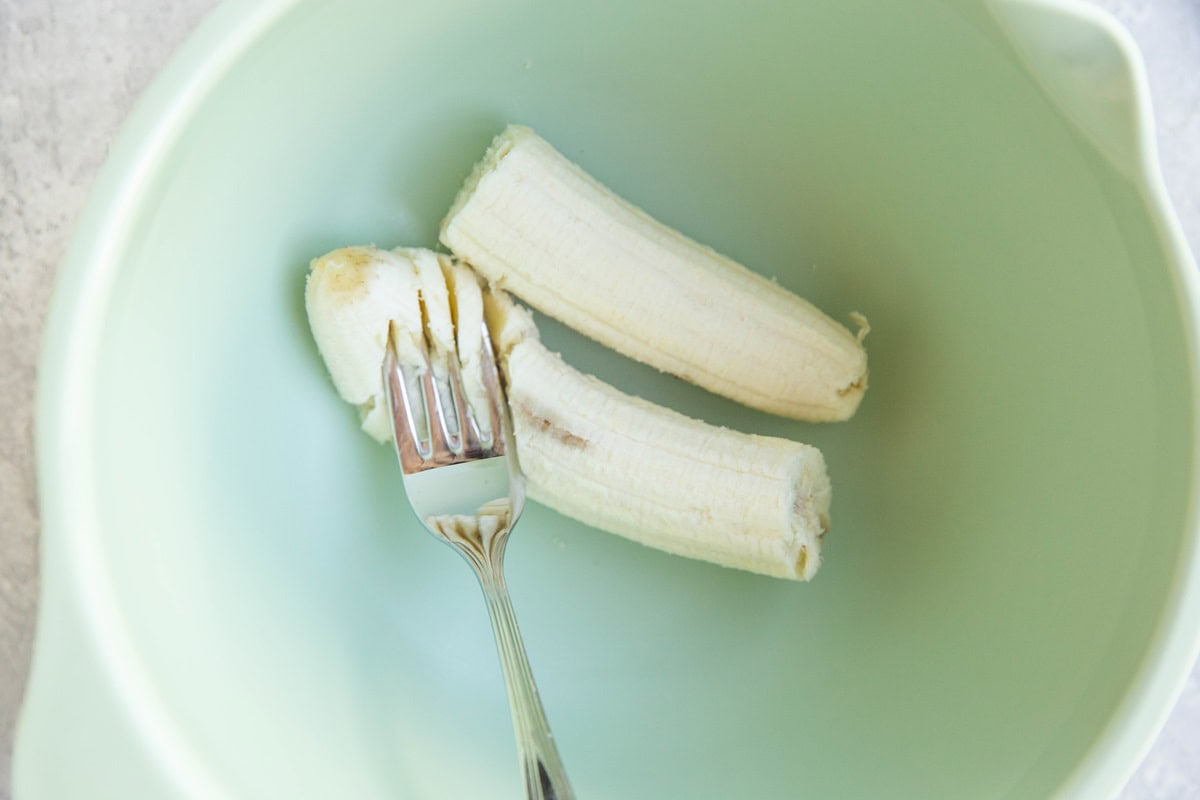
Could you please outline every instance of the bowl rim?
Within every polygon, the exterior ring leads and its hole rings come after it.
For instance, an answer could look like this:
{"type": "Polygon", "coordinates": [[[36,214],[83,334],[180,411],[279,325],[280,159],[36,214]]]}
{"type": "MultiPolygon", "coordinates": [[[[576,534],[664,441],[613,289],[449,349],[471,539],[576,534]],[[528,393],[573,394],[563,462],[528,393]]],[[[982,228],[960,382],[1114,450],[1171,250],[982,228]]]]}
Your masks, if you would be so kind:
{"type": "MultiPolygon", "coordinates": [[[[46,598],[73,594],[100,671],[127,712],[135,735],[182,797],[223,797],[229,794],[172,720],[140,658],[121,616],[95,523],[97,501],[87,465],[93,463],[86,423],[108,298],[155,174],[199,108],[231,68],[304,0],[231,0],[212,10],[169,61],[131,112],[96,180],[57,275],[47,317],[38,374],[35,433],[39,506],[42,516],[39,608],[28,697],[40,672],[39,657],[52,604],[46,598]]],[[[1055,794],[1066,799],[1116,795],[1150,748],[1181,693],[1200,650],[1200,485],[1193,483],[1179,559],[1161,615],[1139,667],[1114,712],[1055,794]]],[[[1131,35],[1111,14],[1083,0],[988,0],[1040,6],[1095,28],[1114,44],[1133,83],[1140,154],[1139,179],[1147,209],[1171,263],[1184,322],[1193,396],[1200,397],[1200,276],[1161,176],[1148,81],[1141,55],[1131,35]]],[[[30,737],[27,701],[16,728],[17,771],[23,742],[30,737]]],[[[1193,427],[1192,474],[1200,476],[1200,412],[1193,427]]]]}
{"type": "MultiPolygon", "coordinates": [[[[1200,484],[1193,479],[1176,570],[1159,619],[1138,668],[1117,707],[1077,766],[1056,792],[1061,798],[1115,797],[1132,776],[1156,740],[1183,691],[1200,653],[1200,484]]],[[[1064,15],[1103,34],[1115,48],[1132,85],[1139,169],[1134,178],[1141,190],[1147,212],[1155,224],[1159,240],[1169,256],[1183,319],[1193,397],[1200,397],[1200,274],[1162,176],[1149,80],[1141,52],[1130,31],[1110,12],[1083,0],[999,0],[1008,3],[1040,6],[1064,15]]],[[[1191,475],[1200,475],[1200,411],[1193,410],[1191,475]]]]}

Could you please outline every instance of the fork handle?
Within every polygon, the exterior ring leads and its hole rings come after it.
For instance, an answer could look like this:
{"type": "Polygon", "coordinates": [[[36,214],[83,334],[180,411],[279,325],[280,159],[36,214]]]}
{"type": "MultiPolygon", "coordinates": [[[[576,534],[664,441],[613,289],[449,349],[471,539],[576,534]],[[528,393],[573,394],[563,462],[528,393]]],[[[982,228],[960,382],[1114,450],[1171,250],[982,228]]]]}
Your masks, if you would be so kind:
{"type": "Polygon", "coordinates": [[[519,758],[521,762],[527,795],[530,800],[575,800],[543,709],[531,671],[502,572],[489,566],[477,571],[491,620],[508,694],[519,758]]]}

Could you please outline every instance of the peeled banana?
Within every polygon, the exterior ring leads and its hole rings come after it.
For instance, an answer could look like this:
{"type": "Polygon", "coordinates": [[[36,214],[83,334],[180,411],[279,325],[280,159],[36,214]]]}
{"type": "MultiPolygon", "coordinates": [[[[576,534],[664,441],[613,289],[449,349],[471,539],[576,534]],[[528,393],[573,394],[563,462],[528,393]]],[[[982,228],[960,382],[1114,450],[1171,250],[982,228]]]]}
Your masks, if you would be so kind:
{"type": "Polygon", "coordinates": [[[442,224],[440,240],[498,288],[509,290],[536,308],[621,353],[752,407],[788,417],[817,421],[845,420],[855,413],[867,385],[867,357],[861,343],[867,329],[865,318],[851,315],[861,329],[857,336],[796,295],[661,223],[604,187],[527,127],[510,126],[497,137],[460,192],[442,224]]]}
{"type": "MultiPolygon", "coordinates": [[[[380,365],[390,319],[398,347],[420,347],[420,336],[427,336],[432,352],[447,332],[436,332],[422,319],[452,319],[454,348],[465,363],[480,346],[478,318],[485,318],[505,377],[518,456],[531,498],[580,521],[669,552],[773,576],[807,580],[818,568],[823,534],[828,526],[831,491],[822,455],[816,448],[783,439],[751,435],[715,427],[622,392],[569,366],[540,342],[533,317],[502,291],[483,288],[469,269],[444,257],[422,251],[354,247],[336,251],[313,261],[306,294],[310,322],[320,351],[343,398],[364,409],[364,430],[383,442],[390,433],[368,424],[383,402],[380,365]],[[419,276],[419,263],[438,263],[444,282],[439,286],[432,269],[419,276]]],[[[464,384],[471,370],[464,362],[464,384]]]]}
{"type": "Polygon", "coordinates": [[[773,576],[808,580],[818,568],[823,534],[828,529],[831,488],[822,454],[816,448],[779,438],[752,435],[716,427],[622,392],[592,376],[580,373],[542,345],[528,311],[514,304],[504,293],[492,292],[488,304],[488,326],[499,349],[499,363],[505,375],[519,460],[531,499],[581,521],[668,552],[773,576]]]}

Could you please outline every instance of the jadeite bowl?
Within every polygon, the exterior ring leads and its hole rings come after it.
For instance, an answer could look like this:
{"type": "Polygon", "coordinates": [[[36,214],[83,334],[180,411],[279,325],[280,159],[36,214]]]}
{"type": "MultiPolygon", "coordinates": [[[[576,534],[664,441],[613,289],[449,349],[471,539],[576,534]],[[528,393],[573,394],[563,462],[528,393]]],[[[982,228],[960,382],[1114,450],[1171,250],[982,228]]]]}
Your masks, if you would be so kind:
{"type": "Polygon", "coordinates": [[[43,360],[38,434],[44,527],[42,619],[16,756],[16,798],[481,798],[521,796],[507,706],[483,604],[467,568],[408,514],[393,453],[364,437],[329,383],[306,326],[301,292],[309,258],[346,243],[434,245],[439,218],[491,136],[510,120],[530,124],[610,186],[670,224],[770,275],[841,319],[858,309],[870,316],[871,390],[848,424],[804,425],[752,412],[634,364],[548,321],[543,336],[574,364],[629,390],[717,424],[808,441],[825,450],[836,491],[824,566],[810,585],[778,581],[660,554],[531,505],[511,541],[508,575],[540,689],[580,798],[1097,798],[1116,791],[1152,738],[1188,672],[1200,630],[1197,536],[1197,276],[1159,182],[1142,68],[1127,34],[1082,3],[835,0],[787,4],[247,1],[227,4],[209,18],[148,93],[113,152],[60,277],[43,360]]]}

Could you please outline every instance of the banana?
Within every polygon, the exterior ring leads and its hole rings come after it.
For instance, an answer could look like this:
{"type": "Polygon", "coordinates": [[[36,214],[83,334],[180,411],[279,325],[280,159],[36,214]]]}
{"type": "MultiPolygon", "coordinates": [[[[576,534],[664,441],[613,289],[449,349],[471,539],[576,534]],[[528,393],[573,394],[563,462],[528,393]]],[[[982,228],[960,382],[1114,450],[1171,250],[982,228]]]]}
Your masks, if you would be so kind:
{"type": "Polygon", "coordinates": [[[460,192],[441,226],[440,240],[498,288],[511,291],[532,306],[625,355],[754,408],[789,417],[817,421],[845,420],[855,413],[867,386],[867,357],[861,343],[869,327],[860,314],[850,315],[861,329],[857,336],[800,297],[661,223],[607,189],[527,127],[510,126],[497,137],[460,192]]]}
{"type": "Polygon", "coordinates": [[[816,448],[779,438],[753,435],[716,427],[622,392],[596,378],[573,369],[539,342],[531,316],[501,293],[492,292],[488,304],[488,326],[500,348],[498,360],[505,376],[518,456],[530,498],[579,521],[671,553],[772,576],[808,580],[818,568],[823,535],[828,527],[831,489],[822,454],[816,448]]]}
{"type": "MultiPolygon", "coordinates": [[[[477,276],[462,264],[423,251],[346,248],[314,260],[306,294],[314,336],[343,398],[360,406],[372,400],[365,419],[383,404],[380,365],[389,319],[399,346],[419,346],[424,334],[436,351],[447,332],[435,333],[422,319],[450,319],[466,385],[474,371],[479,374],[480,320],[486,320],[507,389],[517,453],[530,498],[587,524],[671,553],[773,576],[808,580],[819,567],[822,539],[829,522],[831,490],[822,455],[816,448],[784,439],[752,435],[715,427],[627,394],[570,367],[541,343],[532,315],[502,291],[482,287],[477,276]],[[444,282],[440,287],[432,269],[419,276],[421,263],[438,263],[444,282]],[[345,292],[343,285],[364,286],[366,291],[345,292]]],[[[389,435],[379,436],[364,423],[364,430],[382,441],[389,435]]]]}

